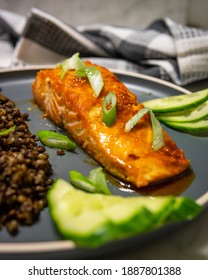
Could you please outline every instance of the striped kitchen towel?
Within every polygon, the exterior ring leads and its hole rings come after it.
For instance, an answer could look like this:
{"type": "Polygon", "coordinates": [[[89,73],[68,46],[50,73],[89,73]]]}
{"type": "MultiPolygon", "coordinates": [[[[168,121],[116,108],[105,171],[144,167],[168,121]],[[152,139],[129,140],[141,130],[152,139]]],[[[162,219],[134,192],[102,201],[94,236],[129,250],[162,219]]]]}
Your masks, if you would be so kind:
{"type": "MultiPolygon", "coordinates": [[[[12,19],[12,14],[7,11],[0,11],[0,50],[4,47],[5,54],[3,59],[7,59],[6,55],[10,54],[9,61],[11,67],[18,65],[34,65],[54,64],[63,60],[76,52],[80,53],[81,57],[88,57],[91,61],[113,69],[118,69],[133,71],[157,77],[163,79],[168,80],[180,85],[184,85],[208,78],[208,30],[191,27],[186,26],[175,22],[169,18],[164,18],[156,20],[144,29],[100,24],[77,26],[73,26],[66,23],[60,19],[40,9],[33,8],[28,15],[24,18],[14,14],[12,19]],[[8,50],[6,53],[6,42],[8,45],[8,50]],[[18,25],[22,27],[17,30],[18,25]]],[[[0,67],[6,66],[0,64],[0,67]]]]}

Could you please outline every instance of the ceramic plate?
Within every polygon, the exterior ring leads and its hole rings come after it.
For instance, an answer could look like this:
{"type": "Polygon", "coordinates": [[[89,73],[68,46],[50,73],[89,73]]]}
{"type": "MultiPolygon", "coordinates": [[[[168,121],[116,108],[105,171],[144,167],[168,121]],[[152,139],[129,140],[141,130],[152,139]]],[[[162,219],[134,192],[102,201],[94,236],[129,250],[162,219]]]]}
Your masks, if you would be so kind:
{"type": "MultiPolygon", "coordinates": [[[[40,219],[34,225],[30,226],[21,227],[19,234],[13,237],[3,228],[0,232],[0,254],[1,258],[7,257],[48,258],[69,258],[73,259],[82,258],[94,258],[95,256],[107,254],[133,246],[141,244],[148,240],[160,235],[165,234],[176,225],[171,225],[163,227],[150,233],[119,241],[113,242],[115,244],[108,244],[96,249],[91,249],[77,248],[73,242],[62,240],[55,228],[49,214],[48,207],[41,212],[40,219]]],[[[191,170],[182,177],[169,183],[163,184],[156,188],[155,187],[145,188],[139,192],[132,191],[129,187],[122,184],[108,177],[111,190],[114,195],[130,196],[141,195],[175,194],[189,197],[197,201],[201,204],[205,204],[207,200],[208,178],[207,166],[208,152],[208,137],[196,136],[183,133],[165,127],[166,130],[175,141],[179,147],[185,151],[185,155],[191,160],[191,170]]],[[[38,107],[33,104],[31,86],[38,70],[37,66],[32,68],[18,69],[11,71],[5,71],[0,73],[0,86],[4,95],[16,102],[16,106],[20,108],[22,113],[29,112],[29,125],[31,132],[35,134],[39,129],[57,129],[50,121],[42,118],[42,113],[38,107]]],[[[143,75],[127,72],[113,71],[117,76],[137,97],[140,102],[157,97],[162,97],[180,94],[189,92],[182,88],[161,80],[143,75]]],[[[56,150],[47,148],[54,171],[53,178],[59,177],[68,180],[68,171],[71,169],[76,169],[87,175],[91,169],[96,167],[97,163],[93,160],[81,150],[77,149],[76,153],[68,152],[63,156],[57,156],[56,150]]]]}

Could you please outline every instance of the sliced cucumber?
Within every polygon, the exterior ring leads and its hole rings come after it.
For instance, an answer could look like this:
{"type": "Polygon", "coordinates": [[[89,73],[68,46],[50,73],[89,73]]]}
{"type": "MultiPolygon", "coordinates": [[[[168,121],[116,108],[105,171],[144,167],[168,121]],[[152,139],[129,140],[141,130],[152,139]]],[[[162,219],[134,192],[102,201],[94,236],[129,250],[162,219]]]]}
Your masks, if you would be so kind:
{"type": "Polygon", "coordinates": [[[170,113],[166,113],[160,114],[156,116],[157,118],[158,119],[163,122],[167,121],[180,122],[191,122],[200,120],[205,118],[208,117],[208,100],[195,107],[185,110],[170,113]]]}
{"type": "MultiPolygon", "coordinates": [[[[111,229],[114,233],[115,238],[128,236],[137,233],[141,233],[154,228],[157,226],[161,225],[168,216],[172,210],[172,206],[174,205],[174,197],[163,197],[155,199],[148,197],[131,197],[125,198],[121,197],[120,201],[115,202],[114,199],[108,201],[107,206],[105,201],[105,204],[103,211],[108,217],[110,221],[113,225],[111,229]]],[[[113,197],[116,198],[116,196],[113,197]]]]}
{"type": "Polygon", "coordinates": [[[202,120],[194,122],[175,122],[163,121],[165,124],[175,129],[185,132],[207,132],[208,130],[208,119],[204,120],[202,120]]]}
{"type": "Polygon", "coordinates": [[[98,246],[107,242],[151,230],[164,223],[169,220],[177,220],[177,216],[183,219],[195,217],[194,213],[199,213],[198,206],[196,210],[195,202],[191,200],[183,215],[179,213],[184,210],[183,199],[177,203],[178,199],[170,196],[153,198],[147,197],[132,197],[110,196],[99,194],[86,193],[75,188],[67,182],[61,179],[57,179],[54,183],[48,193],[47,197],[51,216],[58,230],[63,237],[75,241],[80,246],[98,246]]]}
{"type": "Polygon", "coordinates": [[[202,103],[208,99],[208,89],[204,89],[204,90],[189,94],[185,94],[174,96],[167,97],[163,98],[159,98],[143,102],[144,106],[152,110],[156,113],[165,112],[172,112],[187,109],[202,103]]]}
{"type": "Polygon", "coordinates": [[[187,197],[178,197],[175,201],[175,206],[174,204],[173,210],[169,216],[168,219],[169,223],[171,221],[180,221],[185,219],[186,220],[191,220],[195,218],[201,211],[201,206],[195,203],[192,202],[194,201],[187,197]]]}
{"type": "Polygon", "coordinates": [[[97,196],[97,200],[93,199],[92,201],[91,196],[88,197],[88,193],[79,190],[75,190],[69,183],[59,178],[52,186],[47,195],[51,215],[56,225],[58,230],[64,238],[73,240],[80,245],[90,244],[91,246],[95,246],[103,243],[109,239],[108,235],[109,229],[109,222],[106,216],[101,213],[103,212],[99,210],[103,208],[99,198],[99,193],[97,196]],[[60,193],[64,195],[61,198],[60,193]]]}

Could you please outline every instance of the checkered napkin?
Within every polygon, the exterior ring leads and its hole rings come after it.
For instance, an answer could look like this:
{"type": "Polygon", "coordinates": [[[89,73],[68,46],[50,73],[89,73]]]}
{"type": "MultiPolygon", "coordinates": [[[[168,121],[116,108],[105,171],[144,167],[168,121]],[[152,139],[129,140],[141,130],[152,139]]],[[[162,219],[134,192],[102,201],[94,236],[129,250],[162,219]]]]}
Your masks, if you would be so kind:
{"type": "Polygon", "coordinates": [[[177,23],[169,18],[160,19],[155,21],[144,29],[98,24],[79,26],[71,26],[54,16],[36,8],[33,8],[26,18],[0,10],[0,58],[4,65],[1,63],[0,67],[6,66],[5,59],[10,66],[22,65],[53,64],[61,61],[79,51],[81,57],[88,57],[91,61],[109,68],[126,70],[138,72],[168,80],[181,85],[185,85],[200,80],[208,78],[208,30],[188,27],[177,23]]]}

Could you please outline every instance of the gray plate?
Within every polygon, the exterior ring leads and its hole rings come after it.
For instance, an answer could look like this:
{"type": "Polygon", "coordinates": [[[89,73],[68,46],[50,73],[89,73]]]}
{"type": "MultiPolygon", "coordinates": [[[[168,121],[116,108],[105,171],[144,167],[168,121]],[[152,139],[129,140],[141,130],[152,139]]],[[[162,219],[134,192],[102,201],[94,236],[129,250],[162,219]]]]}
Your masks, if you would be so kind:
{"type": "MultiPolygon", "coordinates": [[[[137,244],[142,244],[146,241],[157,237],[166,233],[174,227],[181,225],[180,223],[163,227],[153,232],[120,241],[113,242],[113,244],[108,244],[97,249],[92,249],[77,248],[73,242],[61,240],[60,236],[55,229],[47,208],[42,211],[39,221],[30,227],[21,227],[19,234],[13,238],[4,229],[0,231],[0,258],[51,258],[70,258],[74,259],[81,258],[94,258],[95,256],[107,254],[128,248],[137,244]]],[[[192,170],[183,176],[174,181],[145,189],[139,192],[132,191],[129,186],[125,186],[119,182],[108,176],[110,187],[113,194],[125,196],[153,194],[174,194],[187,196],[195,200],[204,205],[207,201],[208,179],[207,165],[208,153],[208,137],[201,137],[178,132],[167,127],[164,127],[170,136],[174,139],[179,147],[184,150],[186,155],[191,161],[192,170]]],[[[16,106],[20,108],[22,113],[28,112],[30,117],[29,126],[32,133],[36,133],[40,129],[58,129],[51,122],[42,118],[42,112],[32,103],[32,97],[31,86],[38,68],[34,67],[29,69],[19,69],[12,71],[5,71],[0,73],[0,85],[3,93],[9,98],[16,102],[16,106]]],[[[136,94],[140,102],[157,97],[164,97],[170,95],[176,95],[182,93],[188,93],[188,91],[170,83],[142,75],[125,72],[114,71],[118,77],[132,92],[136,94]]],[[[64,179],[68,180],[68,171],[71,169],[76,169],[87,175],[91,169],[98,164],[81,150],[77,149],[75,153],[68,152],[63,156],[57,156],[55,150],[47,148],[54,171],[54,178],[60,177],[64,179]]]]}

